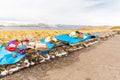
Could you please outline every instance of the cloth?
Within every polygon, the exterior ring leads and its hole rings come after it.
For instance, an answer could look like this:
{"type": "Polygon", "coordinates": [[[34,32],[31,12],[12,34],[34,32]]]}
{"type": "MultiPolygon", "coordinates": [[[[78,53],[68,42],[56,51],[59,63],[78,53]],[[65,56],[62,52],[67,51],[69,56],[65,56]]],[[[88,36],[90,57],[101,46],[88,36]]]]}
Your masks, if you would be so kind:
{"type": "Polygon", "coordinates": [[[77,38],[77,36],[76,32],[72,32],[68,35],[73,38],[77,38]]]}
{"type": "Polygon", "coordinates": [[[47,44],[48,48],[48,50],[44,51],[40,51],[41,54],[46,54],[51,50],[53,49],[55,45],[49,42],[46,42],[45,39],[42,39],[38,41],[46,44],[47,44]]]}
{"type": "Polygon", "coordinates": [[[17,49],[14,47],[13,47],[7,46],[5,49],[9,51],[13,52],[17,49]]]}
{"type": "Polygon", "coordinates": [[[16,51],[17,52],[21,54],[25,54],[26,53],[27,47],[24,45],[19,45],[21,46],[17,46],[16,51]]]}
{"type": "Polygon", "coordinates": [[[13,44],[16,42],[18,42],[18,40],[13,40],[9,42],[8,41],[8,45],[13,44]]]}
{"type": "Polygon", "coordinates": [[[86,34],[82,34],[83,36],[83,38],[73,38],[68,35],[64,34],[60,35],[59,35],[55,37],[56,39],[62,41],[66,42],[70,44],[75,44],[79,42],[85,41],[91,38],[91,36],[86,34]]]}
{"type": "Polygon", "coordinates": [[[1,45],[0,46],[0,65],[14,64],[21,60],[22,58],[26,56],[26,54],[20,54],[16,52],[11,52],[5,49],[6,48],[1,45]],[[13,56],[15,53],[17,57],[15,59],[13,56]]]}

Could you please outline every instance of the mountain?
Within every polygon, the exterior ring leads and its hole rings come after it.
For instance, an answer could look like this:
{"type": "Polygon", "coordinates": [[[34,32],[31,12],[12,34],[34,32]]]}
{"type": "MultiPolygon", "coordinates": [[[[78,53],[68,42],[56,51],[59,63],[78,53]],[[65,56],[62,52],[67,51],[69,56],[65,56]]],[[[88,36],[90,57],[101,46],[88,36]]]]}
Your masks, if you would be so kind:
{"type": "Polygon", "coordinates": [[[47,27],[45,28],[55,27],[55,25],[46,24],[42,23],[31,24],[27,23],[0,23],[0,27],[47,27]]]}

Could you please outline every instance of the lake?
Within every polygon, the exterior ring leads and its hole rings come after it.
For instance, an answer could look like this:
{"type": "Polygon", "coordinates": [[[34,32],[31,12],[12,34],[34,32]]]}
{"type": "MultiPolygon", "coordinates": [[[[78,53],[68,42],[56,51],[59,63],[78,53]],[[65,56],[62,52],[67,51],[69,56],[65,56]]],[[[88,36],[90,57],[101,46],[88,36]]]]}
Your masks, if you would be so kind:
{"type": "Polygon", "coordinates": [[[76,30],[81,28],[77,26],[78,27],[0,27],[1,30],[76,30]]]}

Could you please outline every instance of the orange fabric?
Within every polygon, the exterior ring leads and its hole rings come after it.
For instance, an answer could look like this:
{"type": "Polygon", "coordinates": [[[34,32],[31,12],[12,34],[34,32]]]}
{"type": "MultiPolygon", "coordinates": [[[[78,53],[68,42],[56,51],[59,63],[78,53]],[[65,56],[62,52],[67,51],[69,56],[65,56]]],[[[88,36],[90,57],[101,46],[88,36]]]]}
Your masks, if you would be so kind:
{"type": "Polygon", "coordinates": [[[20,42],[15,42],[14,44],[17,46],[20,42]]]}

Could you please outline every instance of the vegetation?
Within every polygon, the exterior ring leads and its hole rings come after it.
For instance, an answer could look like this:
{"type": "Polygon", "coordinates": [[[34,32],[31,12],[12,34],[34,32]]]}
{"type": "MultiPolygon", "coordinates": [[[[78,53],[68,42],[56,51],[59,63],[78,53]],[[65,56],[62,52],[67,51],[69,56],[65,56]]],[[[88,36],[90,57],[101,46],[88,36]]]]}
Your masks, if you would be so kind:
{"type": "MultiPolygon", "coordinates": [[[[27,38],[34,38],[34,41],[38,41],[40,39],[44,38],[48,36],[54,36],[62,34],[67,34],[73,31],[76,31],[74,30],[20,30],[10,31],[6,31],[0,30],[0,43],[5,43],[11,40],[18,39],[19,40],[23,40],[27,38]]],[[[90,30],[82,29],[78,31],[80,31],[84,33],[95,32],[100,32],[106,30],[104,29],[99,29],[95,28],[97,29],[88,29],[90,30]]]]}
{"type": "Polygon", "coordinates": [[[109,29],[113,30],[120,30],[120,26],[115,26],[109,29]]]}

